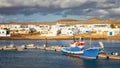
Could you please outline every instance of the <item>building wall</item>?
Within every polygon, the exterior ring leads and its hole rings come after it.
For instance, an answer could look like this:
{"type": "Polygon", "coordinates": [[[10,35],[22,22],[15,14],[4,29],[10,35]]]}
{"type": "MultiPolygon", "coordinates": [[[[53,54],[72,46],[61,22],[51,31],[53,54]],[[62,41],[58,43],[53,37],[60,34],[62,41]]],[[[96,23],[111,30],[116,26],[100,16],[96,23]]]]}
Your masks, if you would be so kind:
{"type": "Polygon", "coordinates": [[[7,34],[7,30],[0,30],[0,37],[6,37],[11,35],[9,34],[7,34]]]}

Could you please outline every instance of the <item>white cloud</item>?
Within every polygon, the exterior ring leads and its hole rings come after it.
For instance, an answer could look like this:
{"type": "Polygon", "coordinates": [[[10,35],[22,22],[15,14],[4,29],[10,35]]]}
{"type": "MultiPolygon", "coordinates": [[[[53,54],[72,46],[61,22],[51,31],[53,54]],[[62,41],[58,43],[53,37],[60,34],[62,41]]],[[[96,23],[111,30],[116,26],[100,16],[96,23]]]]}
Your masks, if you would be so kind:
{"type": "MultiPolygon", "coordinates": [[[[112,1],[115,2],[112,0],[4,0],[0,0],[0,7],[7,7],[22,6],[40,6],[47,7],[52,5],[53,6],[54,6],[62,8],[66,8],[79,6],[87,2],[95,2],[99,5],[96,6],[101,7],[111,7],[115,5],[112,3],[111,4],[112,1]],[[109,4],[109,1],[111,2],[109,4]]],[[[115,0],[116,4],[118,3],[118,0],[115,0]]]]}
{"type": "Polygon", "coordinates": [[[113,4],[107,3],[109,4],[105,3],[98,3],[97,7],[104,8],[115,7],[115,4],[113,4]]]}
{"type": "Polygon", "coordinates": [[[0,0],[0,7],[8,7],[21,6],[38,6],[47,7],[53,5],[51,6],[61,7],[59,8],[64,8],[75,7],[80,5],[86,2],[88,0],[0,0]]]}
{"type": "Polygon", "coordinates": [[[109,12],[105,10],[102,9],[95,11],[101,14],[109,14],[109,12]]]}
{"type": "MultiPolygon", "coordinates": [[[[96,2],[97,3],[97,7],[103,7],[101,8],[112,7],[116,5],[112,3],[107,2],[110,0],[0,0],[0,7],[13,7],[20,6],[18,7],[23,6],[32,6],[47,7],[52,6],[58,8],[67,8],[76,7],[81,5],[87,2],[96,2]]],[[[117,1],[114,2],[119,3],[117,1]]]]}
{"type": "Polygon", "coordinates": [[[112,8],[108,10],[111,11],[113,13],[120,14],[120,7],[116,8],[112,8]]]}
{"type": "Polygon", "coordinates": [[[112,17],[116,18],[117,13],[118,14],[120,15],[120,0],[0,0],[0,14],[7,15],[15,15],[20,14],[27,15],[31,15],[35,13],[46,14],[53,14],[57,13],[57,14],[65,16],[70,15],[77,15],[87,17],[85,18],[93,17],[108,18],[112,18],[112,17]],[[6,8],[4,7],[8,7],[8,8],[6,8]],[[9,8],[9,7],[13,7],[11,8],[9,8]],[[65,13],[62,13],[63,12],[65,13]]]}
{"type": "Polygon", "coordinates": [[[57,6],[61,8],[66,8],[75,7],[79,6],[85,3],[87,0],[61,0],[63,1],[59,0],[55,2],[53,2],[54,6],[55,4],[59,5],[57,6]]]}
{"type": "Polygon", "coordinates": [[[5,17],[1,15],[0,14],[0,19],[3,19],[5,17]]]}
{"type": "Polygon", "coordinates": [[[13,6],[5,0],[0,0],[0,7],[8,7],[13,6]]]}
{"type": "Polygon", "coordinates": [[[1,15],[0,16],[0,23],[3,23],[5,19],[5,17],[1,15]]]}

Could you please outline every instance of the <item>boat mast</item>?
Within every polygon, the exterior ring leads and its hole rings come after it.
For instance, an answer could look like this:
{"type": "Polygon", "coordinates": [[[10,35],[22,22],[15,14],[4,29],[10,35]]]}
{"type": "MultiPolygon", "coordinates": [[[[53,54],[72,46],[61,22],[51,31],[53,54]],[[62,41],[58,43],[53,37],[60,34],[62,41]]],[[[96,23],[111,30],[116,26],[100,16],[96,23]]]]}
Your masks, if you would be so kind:
{"type": "Polygon", "coordinates": [[[92,47],[92,43],[91,32],[90,33],[90,49],[92,47]]]}
{"type": "Polygon", "coordinates": [[[73,44],[75,41],[75,34],[73,34],[73,44]]]}
{"type": "Polygon", "coordinates": [[[44,47],[48,47],[47,42],[47,38],[45,38],[44,45],[44,47]]]}
{"type": "Polygon", "coordinates": [[[91,35],[90,38],[90,49],[92,47],[91,44],[91,35]]]}

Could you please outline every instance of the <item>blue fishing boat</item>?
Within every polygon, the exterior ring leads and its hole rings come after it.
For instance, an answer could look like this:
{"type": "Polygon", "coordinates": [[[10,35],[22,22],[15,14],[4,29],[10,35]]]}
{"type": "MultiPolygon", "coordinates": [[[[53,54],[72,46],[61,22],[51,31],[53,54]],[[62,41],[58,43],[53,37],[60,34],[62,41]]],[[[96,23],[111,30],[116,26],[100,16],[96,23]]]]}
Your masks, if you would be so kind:
{"type": "Polygon", "coordinates": [[[63,53],[61,54],[68,55],[72,55],[70,56],[75,55],[79,57],[92,59],[96,59],[99,52],[99,49],[97,48],[90,48],[81,50],[80,51],[78,47],[73,48],[67,47],[66,48],[62,48],[61,52],[63,53]]]}
{"type": "Polygon", "coordinates": [[[84,41],[80,41],[78,42],[74,42],[74,43],[69,46],[71,47],[65,47],[61,49],[62,54],[67,55],[80,57],[81,58],[82,57],[83,58],[96,59],[99,52],[101,48],[99,47],[94,47],[84,48],[85,46],[85,42],[84,41]]]}

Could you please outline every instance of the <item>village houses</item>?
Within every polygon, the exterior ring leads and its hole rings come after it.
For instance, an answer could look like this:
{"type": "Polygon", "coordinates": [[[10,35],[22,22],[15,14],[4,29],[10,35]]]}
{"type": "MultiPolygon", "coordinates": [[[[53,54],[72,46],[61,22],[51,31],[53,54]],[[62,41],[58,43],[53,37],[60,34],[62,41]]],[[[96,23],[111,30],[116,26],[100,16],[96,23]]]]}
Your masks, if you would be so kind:
{"type": "Polygon", "coordinates": [[[97,34],[105,34],[109,36],[113,36],[118,34],[119,32],[120,34],[120,28],[112,28],[111,29],[110,24],[80,24],[70,25],[57,23],[54,25],[44,25],[38,24],[40,25],[28,24],[25,25],[21,24],[0,24],[0,36],[10,36],[6,34],[9,34],[7,33],[12,34],[29,34],[31,32],[39,32],[41,36],[53,36],[62,35],[71,36],[79,34],[88,33],[93,32],[97,34]]]}

